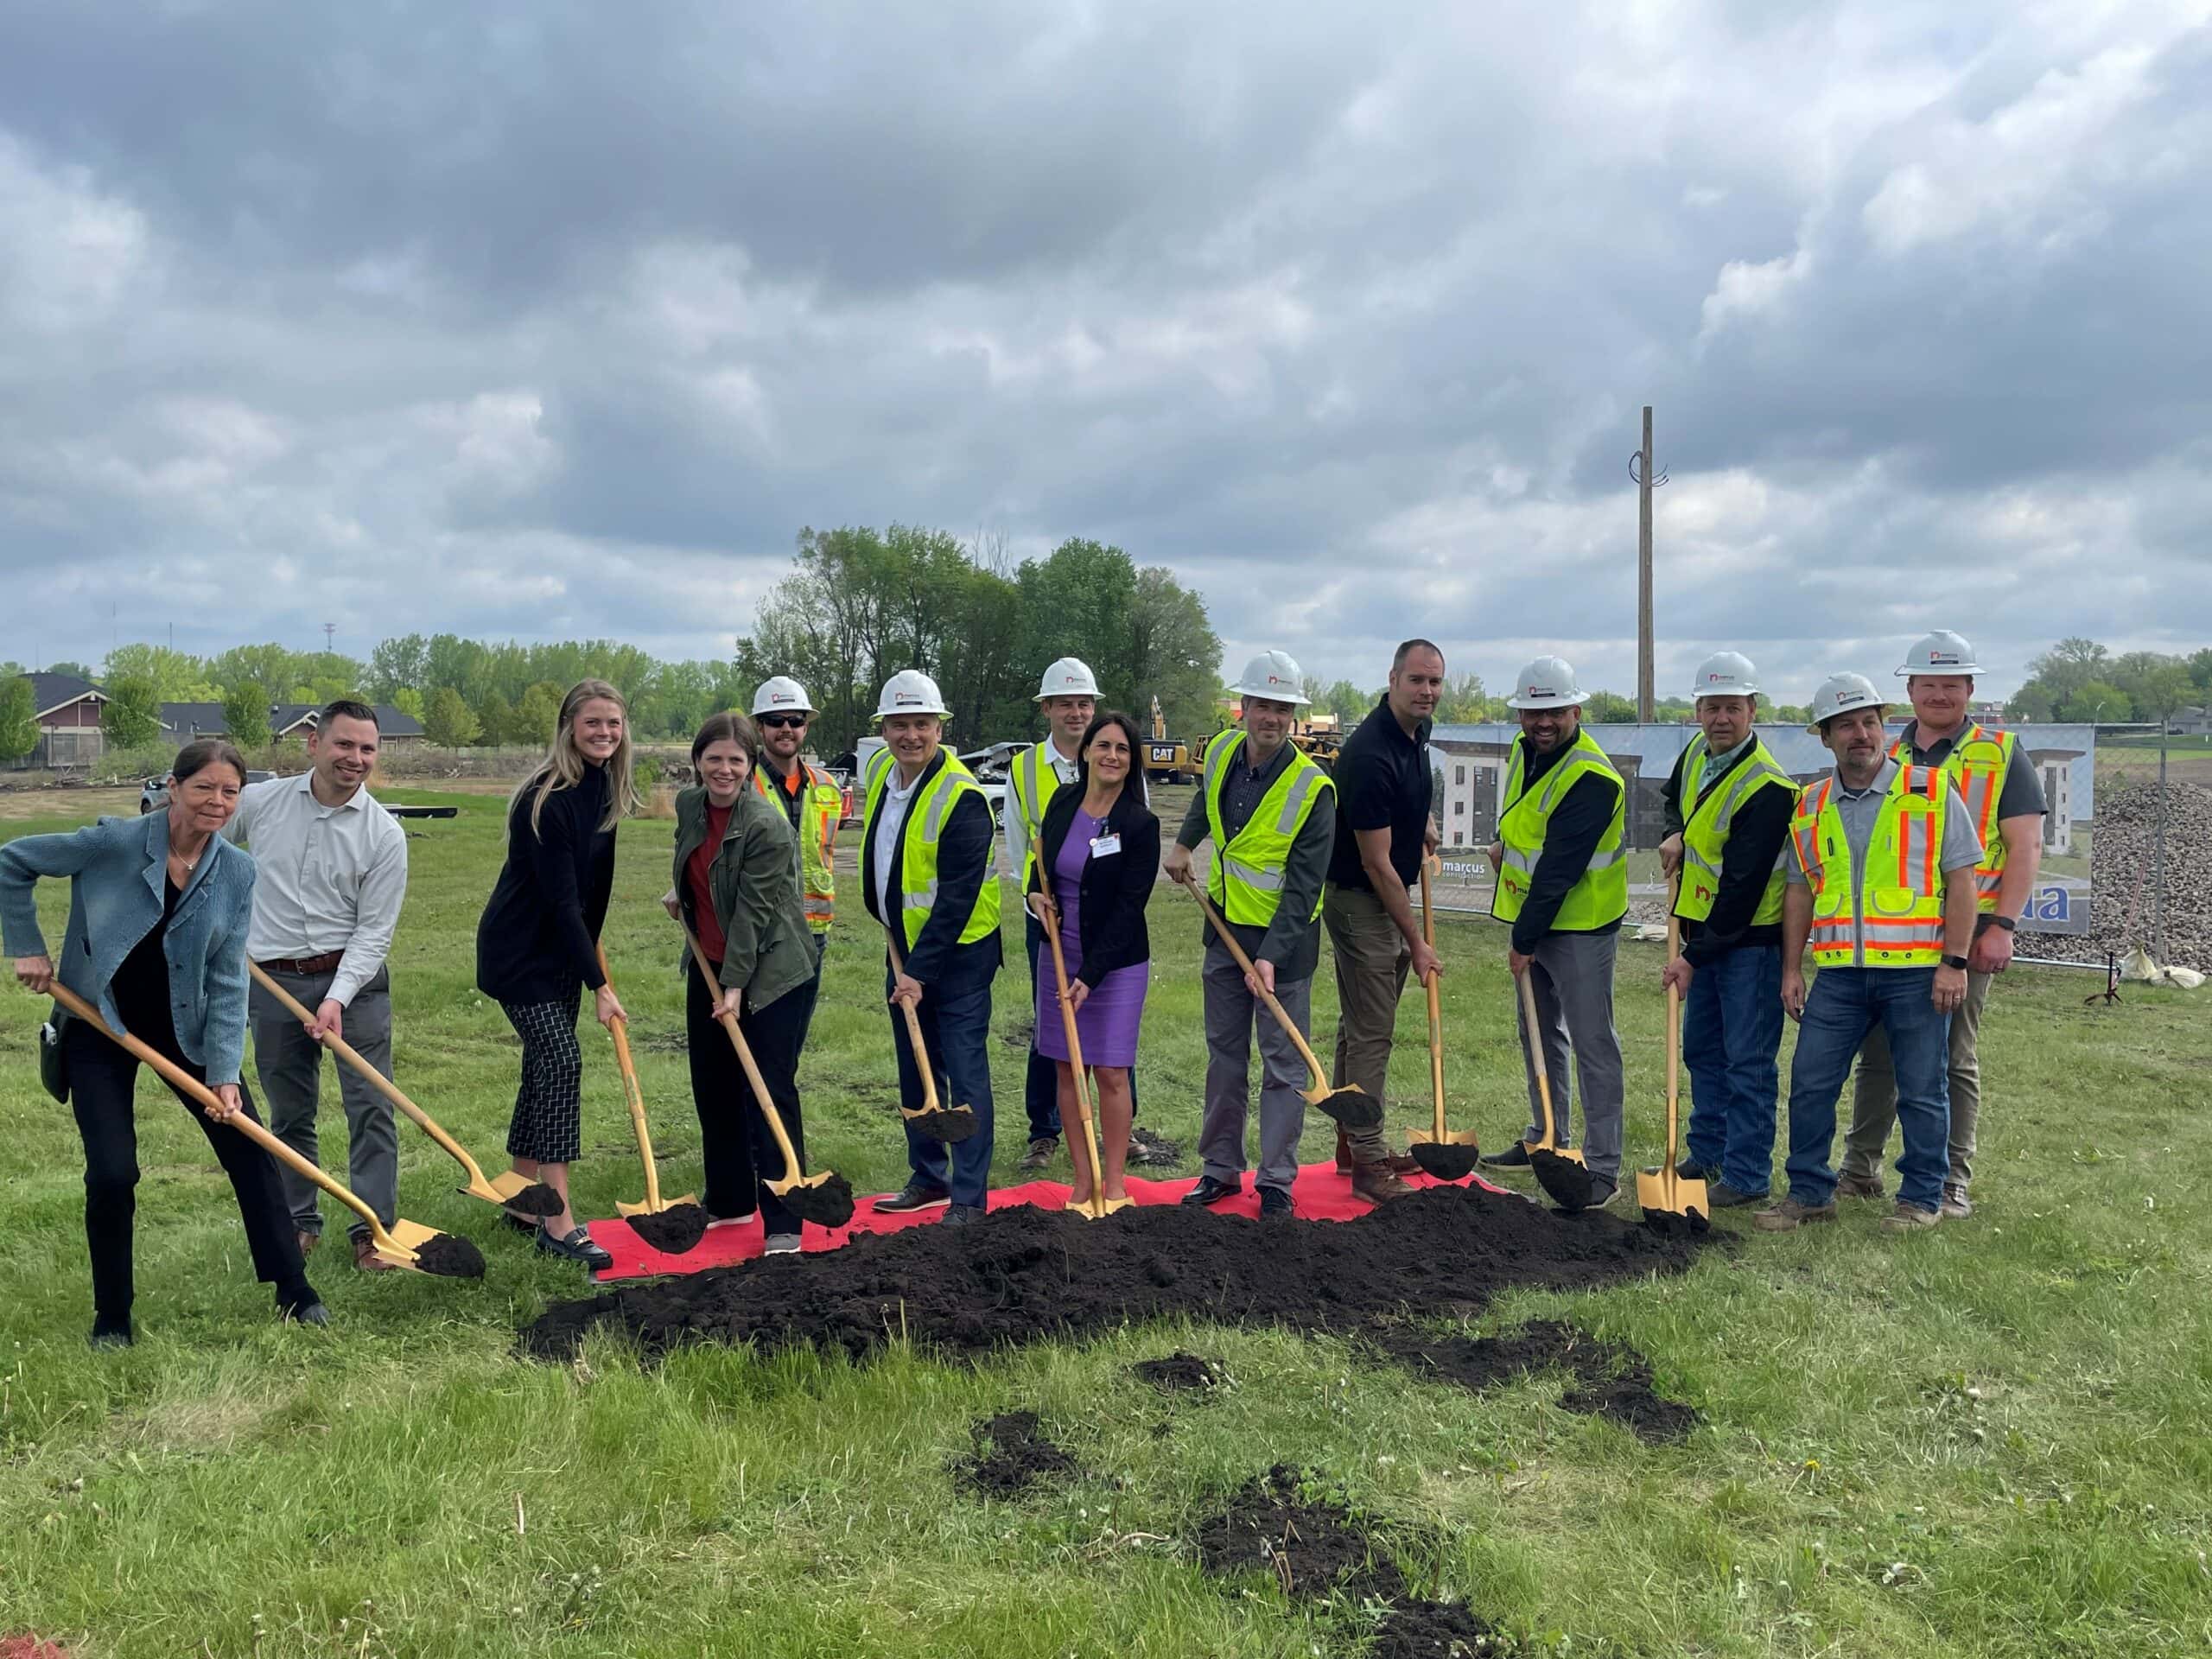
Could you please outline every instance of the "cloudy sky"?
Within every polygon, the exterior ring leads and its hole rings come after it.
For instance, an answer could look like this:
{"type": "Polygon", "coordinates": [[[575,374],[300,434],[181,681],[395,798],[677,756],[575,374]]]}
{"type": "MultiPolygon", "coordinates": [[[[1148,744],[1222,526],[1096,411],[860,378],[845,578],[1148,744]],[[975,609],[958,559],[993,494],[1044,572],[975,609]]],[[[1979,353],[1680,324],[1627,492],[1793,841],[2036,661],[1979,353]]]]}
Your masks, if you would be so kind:
{"type": "Polygon", "coordinates": [[[1718,645],[1747,650],[1793,699],[1834,665],[1887,672],[1914,633],[1952,625],[1976,639],[1997,690],[2059,634],[2188,650],[2212,636],[2212,3],[1166,3],[1165,0],[742,0],[742,3],[0,4],[0,658],[99,659],[114,638],[209,649],[264,638],[354,650],[412,629],[527,638],[616,634],[667,655],[723,655],[805,526],[913,521],[1039,552],[1071,534],[1113,541],[1203,590],[1230,656],[1284,645],[1313,672],[1377,682],[1396,637],[1426,632],[1497,687],[1535,650],[1565,652],[1591,683],[1632,690],[1637,413],[1658,410],[1659,672],[1668,691],[1718,645]]]}

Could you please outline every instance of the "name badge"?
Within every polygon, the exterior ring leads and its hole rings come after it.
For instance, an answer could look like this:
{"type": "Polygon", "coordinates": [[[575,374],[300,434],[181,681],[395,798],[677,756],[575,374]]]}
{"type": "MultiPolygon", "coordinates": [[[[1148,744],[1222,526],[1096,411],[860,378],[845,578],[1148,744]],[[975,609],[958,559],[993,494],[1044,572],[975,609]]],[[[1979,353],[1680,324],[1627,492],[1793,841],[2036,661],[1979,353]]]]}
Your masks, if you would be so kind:
{"type": "Polygon", "coordinates": [[[1091,855],[1095,857],[1117,854],[1122,850],[1122,842],[1118,833],[1093,838],[1090,844],[1091,855]]]}

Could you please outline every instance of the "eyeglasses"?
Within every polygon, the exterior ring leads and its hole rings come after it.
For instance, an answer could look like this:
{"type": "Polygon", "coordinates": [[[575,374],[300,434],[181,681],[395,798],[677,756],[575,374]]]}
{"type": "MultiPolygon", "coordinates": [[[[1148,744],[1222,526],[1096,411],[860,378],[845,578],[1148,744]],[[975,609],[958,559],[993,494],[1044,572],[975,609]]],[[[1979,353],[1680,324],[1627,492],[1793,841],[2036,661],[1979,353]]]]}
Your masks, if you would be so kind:
{"type": "Polygon", "coordinates": [[[803,728],[807,725],[809,717],[804,715],[763,715],[756,717],[757,724],[765,728],[803,728]]]}

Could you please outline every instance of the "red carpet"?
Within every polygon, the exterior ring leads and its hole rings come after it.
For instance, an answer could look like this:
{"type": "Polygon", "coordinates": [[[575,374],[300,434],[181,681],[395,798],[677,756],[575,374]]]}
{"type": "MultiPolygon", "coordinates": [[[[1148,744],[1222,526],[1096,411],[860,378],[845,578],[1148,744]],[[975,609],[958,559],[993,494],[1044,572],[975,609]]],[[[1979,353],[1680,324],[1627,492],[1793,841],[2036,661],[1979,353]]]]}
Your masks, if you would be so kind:
{"type": "MultiPolygon", "coordinates": [[[[739,1263],[762,1255],[766,1242],[760,1222],[711,1231],[691,1252],[670,1255],[652,1249],[621,1219],[589,1221],[589,1235],[614,1257],[614,1266],[595,1276],[602,1282],[634,1277],[689,1273],[739,1263]]],[[[1332,1160],[1301,1166],[1292,1189],[1298,1215],[1302,1218],[1344,1221],[1367,1212],[1371,1206],[1351,1195],[1349,1178],[1338,1173],[1332,1160]]],[[[910,1226],[932,1224],[943,1217],[943,1209],[899,1215],[876,1215],[873,1196],[859,1198],[853,1220],[845,1228],[831,1230],[809,1225],[804,1230],[804,1249],[809,1253],[837,1249],[854,1234],[889,1232],[910,1226]]],[[[988,1205],[992,1211],[1027,1203],[1057,1209],[1065,1205],[1071,1188],[1057,1181],[1041,1180],[990,1191],[988,1205]]],[[[1174,1204],[1196,1185],[1196,1176],[1153,1182],[1131,1176],[1126,1185],[1137,1205],[1174,1204]]],[[[1258,1198],[1248,1173],[1244,1192],[1236,1198],[1215,1206],[1216,1212],[1258,1218],[1258,1198]]],[[[1416,1187],[1439,1185],[1432,1177],[1417,1173],[1404,1179],[1416,1187]]],[[[1465,1183],[1496,1192],[1505,1191],[1471,1176],[1465,1183]]]]}

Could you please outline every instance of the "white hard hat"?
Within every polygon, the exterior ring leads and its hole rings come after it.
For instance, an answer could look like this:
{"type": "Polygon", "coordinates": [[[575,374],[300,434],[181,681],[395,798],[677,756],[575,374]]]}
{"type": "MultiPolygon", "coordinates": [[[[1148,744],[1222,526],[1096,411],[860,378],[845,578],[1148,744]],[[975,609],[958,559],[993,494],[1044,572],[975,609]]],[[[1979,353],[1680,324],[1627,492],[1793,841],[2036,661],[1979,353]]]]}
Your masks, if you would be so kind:
{"type": "Polygon", "coordinates": [[[1816,688],[1811,706],[1812,722],[1808,729],[1817,732],[1822,722],[1837,715],[1868,706],[1883,707],[1882,700],[1868,677],[1851,671],[1831,675],[1816,688]]]}
{"type": "Polygon", "coordinates": [[[1745,655],[1730,651],[1721,651],[1707,658],[1697,669],[1692,699],[1711,696],[1751,696],[1759,694],[1756,669],[1745,655]]]}
{"type": "Polygon", "coordinates": [[[1951,630],[1937,630],[1923,637],[1913,645],[1904,665],[1896,671],[1899,678],[1916,675],[1972,676],[1982,671],[1974,658],[1974,649],[1964,637],[1951,630]]]}
{"type": "Polygon", "coordinates": [[[874,718],[879,721],[893,715],[926,714],[944,716],[950,715],[935,680],[919,671],[909,669],[894,673],[882,689],[874,718]]]}
{"type": "Polygon", "coordinates": [[[1586,702],[1586,694],[1579,686],[1578,677],[1573,666],[1557,655],[1543,655],[1522,668],[1512,694],[1506,699],[1507,706],[1514,709],[1538,709],[1575,706],[1586,702]]]}
{"type": "Polygon", "coordinates": [[[1255,656],[1246,663],[1240,682],[1230,689],[1240,697],[1256,697],[1303,707],[1311,702],[1303,691],[1303,677],[1298,664],[1285,651],[1269,650],[1255,656]]]}
{"type": "Polygon", "coordinates": [[[1056,660],[1046,668],[1040,682],[1040,689],[1033,701],[1039,702],[1061,696],[1096,697],[1100,695],[1092,671],[1081,659],[1067,657],[1056,660]]]}
{"type": "Polygon", "coordinates": [[[793,678],[777,675],[762,683],[756,690],[750,710],[753,714],[794,712],[816,713],[803,686],[793,678]]]}

